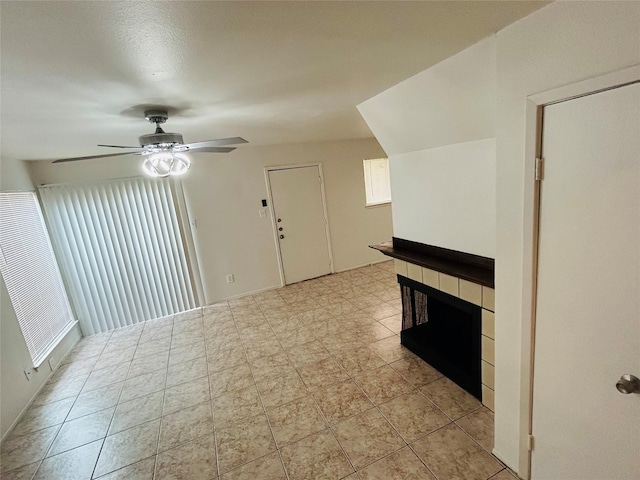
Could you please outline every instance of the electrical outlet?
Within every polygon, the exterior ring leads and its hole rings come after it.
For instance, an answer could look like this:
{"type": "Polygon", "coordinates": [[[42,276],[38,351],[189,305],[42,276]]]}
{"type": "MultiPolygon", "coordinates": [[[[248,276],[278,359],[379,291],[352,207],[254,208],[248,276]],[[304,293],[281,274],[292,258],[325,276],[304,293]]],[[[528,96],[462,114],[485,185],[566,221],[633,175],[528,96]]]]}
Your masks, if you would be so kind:
{"type": "Polygon", "coordinates": [[[28,367],[24,369],[24,373],[28,381],[30,381],[32,377],[33,373],[33,369],[30,367],[28,367]]]}
{"type": "Polygon", "coordinates": [[[48,361],[51,370],[52,372],[55,368],[55,361],[53,357],[50,357],[48,361]]]}
{"type": "Polygon", "coordinates": [[[229,283],[233,283],[234,281],[234,275],[232,274],[227,274],[226,277],[226,282],[229,283]]]}

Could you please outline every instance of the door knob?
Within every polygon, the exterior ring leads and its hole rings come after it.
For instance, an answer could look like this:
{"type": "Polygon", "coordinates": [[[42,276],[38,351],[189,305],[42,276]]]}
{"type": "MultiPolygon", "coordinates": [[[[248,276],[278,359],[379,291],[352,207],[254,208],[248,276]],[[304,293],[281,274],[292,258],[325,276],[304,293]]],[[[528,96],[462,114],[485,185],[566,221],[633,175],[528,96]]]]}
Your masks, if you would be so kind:
{"type": "Polygon", "coordinates": [[[279,237],[280,239],[284,239],[285,238],[284,235],[280,235],[279,237]]]}
{"type": "Polygon", "coordinates": [[[640,395],[640,379],[630,374],[624,374],[616,384],[616,387],[620,393],[627,394],[635,393],[640,395]]]}

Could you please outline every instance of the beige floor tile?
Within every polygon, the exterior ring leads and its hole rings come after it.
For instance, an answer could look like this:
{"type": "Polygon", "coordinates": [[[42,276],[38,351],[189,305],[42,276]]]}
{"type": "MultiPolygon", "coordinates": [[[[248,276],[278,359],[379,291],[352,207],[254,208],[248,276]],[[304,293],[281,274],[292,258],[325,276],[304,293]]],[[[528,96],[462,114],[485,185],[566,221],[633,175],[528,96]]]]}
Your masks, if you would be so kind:
{"type": "Polygon", "coordinates": [[[488,452],[492,452],[494,445],[494,413],[485,407],[483,407],[457,420],[455,423],[467,433],[488,452]]]}
{"type": "Polygon", "coordinates": [[[147,342],[157,340],[168,337],[172,336],[173,326],[173,322],[167,324],[156,327],[145,328],[142,333],[139,340],[139,345],[147,342]]]}
{"type": "Polygon", "coordinates": [[[197,342],[205,340],[204,332],[201,326],[198,330],[192,330],[186,331],[179,333],[173,333],[171,343],[171,349],[175,349],[181,347],[187,346],[197,342]]]}
{"type": "Polygon", "coordinates": [[[35,406],[42,405],[78,396],[87,378],[79,377],[75,377],[68,380],[48,384],[43,388],[35,399],[32,405],[35,406]]]}
{"type": "Polygon", "coordinates": [[[134,345],[123,349],[120,349],[102,353],[99,358],[94,367],[94,370],[100,369],[119,364],[132,361],[137,346],[134,345]]]}
{"type": "Polygon", "coordinates": [[[332,425],[343,420],[373,407],[373,405],[361,390],[351,379],[347,381],[332,385],[324,389],[313,392],[313,396],[327,419],[332,425]]]}
{"type": "Polygon", "coordinates": [[[279,455],[276,451],[265,456],[233,470],[221,476],[220,480],[286,480],[284,469],[279,455]]]}
{"type": "Polygon", "coordinates": [[[421,388],[421,391],[430,399],[447,415],[454,420],[459,418],[476,410],[482,406],[481,402],[447,378],[442,378],[421,388]]]}
{"type": "Polygon", "coordinates": [[[157,456],[156,469],[154,480],[174,480],[178,479],[199,480],[209,480],[215,478],[217,473],[216,447],[213,435],[207,435],[193,441],[161,453],[157,456]]]}
{"type": "Polygon", "coordinates": [[[255,384],[248,362],[228,369],[211,373],[209,380],[212,399],[229,392],[243,389],[251,386],[255,384]]]}
{"type": "Polygon", "coordinates": [[[115,411],[109,430],[110,435],[161,417],[163,401],[163,392],[159,391],[150,395],[119,403],[115,411]]]}
{"type": "Polygon", "coordinates": [[[204,339],[190,344],[171,349],[169,359],[169,366],[173,366],[173,365],[200,357],[204,356],[206,353],[204,339]]]}
{"type": "Polygon", "coordinates": [[[210,335],[205,341],[205,345],[207,354],[212,354],[217,351],[224,350],[236,347],[242,347],[243,345],[239,336],[235,329],[235,326],[232,325],[233,331],[226,333],[216,334],[218,333],[211,333],[205,329],[205,336],[210,335]]]}
{"type": "Polygon", "coordinates": [[[4,441],[0,449],[0,472],[4,472],[12,470],[34,462],[44,458],[49,447],[53,441],[60,427],[58,426],[53,426],[22,436],[10,438],[4,441]]]}
{"type": "Polygon", "coordinates": [[[234,346],[234,347],[211,352],[207,356],[207,360],[209,373],[225,370],[246,363],[247,359],[244,349],[240,346],[234,346]]]}
{"type": "Polygon", "coordinates": [[[245,345],[245,349],[247,358],[250,363],[261,357],[267,357],[278,354],[283,354],[284,351],[280,343],[275,336],[267,339],[260,339],[260,341],[252,345],[249,343],[245,345]]]}
{"type": "Polygon", "coordinates": [[[92,371],[81,391],[81,393],[85,393],[89,391],[122,381],[127,375],[128,369],[129,371],[130,362],[126,362],[101,369],[92,371]]]}
{"type": "Polygon", "coordinates": [[[283,352],[272,356],[258,358],[249,362],[252,372],[256,381],[280,376],[294,369],[286,354],[283,352]]]}
{"type": "Polygon", "coordinates": [[[115,434],[107,437],[105,440],[95,469],[94,476],[98,477],[134,463],[151,456],[155,453],[158,439],[158,433],[160,426],[160,420],[155,420],[115,434]]]}
{"type": "Polygon", "coordinates": [[[210,401],[209,381],[207,376],[192,381],[180,384],[165,390],[164,397],[163,416],[194,405],[210,401]]]}
{"type": "Polygon", "coordinates": [[[202,309],[198,307],[199,308],[192,309],[184,312],[178,313],[174,315],[174,325],[179,322],[186,320],[190,320],[195,318],[202,317],[203,313],[202,309]]]}
{"type": "Polygon", "coordinates": [[[437,478],[453,478],[465,480],[485,480],[503,469],[502,465],[480,447],[455,425],[451,424],[413,443],[412,448],[437,478]]]}
{"type": "Polygon", "coordinates": [[[33,480],[86,480],[90,479],[99,454],[102,446],[102,439],[45,459],[40,466],[33,480]]]}
{"type": "Polygon", "coordinates": [[[203,321],[202,316],[190,319],[181,321],[174,321],[173,328],[173,337],[174,339],[178,336],[184,333],[191,332],[198,332],[202,333],[203,325],[203,321]]]}
{"type": "Polygon", "coordinates": [[[365,412],[338,424],[333,427],[337,440],[344,449],[352,463],[357,470],[401,448],[407,444],[403,440],[377,409],[371,409],[365,412]]]}
{"type": "Polygon", "coordinates": [[[299,319],[296,319],[297,323],[297,328],[282,332],[276,332],[276,336],[284,349],[287,350],[310,341],[317,340],[313,333],[312,329],[302,326],[299,319]]]}
{"type": "Polygon", "coordinates": [[[342,367],[331,358],[327,358],[318,362],[307,364],[297,370],[308,389],[314,390],[326,387],[349,379],[349,377],[342,367]]]}
{"type": "Polygon", "coordinates": [[[60,429],[47,455],[50,456],[58,454],[95,441],[103,438],[107,435],[107,431],[112,420],[115,408],[113,407],[85,416],[81,417],[75,420],[65,422],[60,429]]]}
{"type": "Polygon", "coordinates": [[[153,480],[156,460],[155,455],[103,476],[99,477],[100,480],[153,480]]]}
{"type": "Polygon", "coordinates": [[[126,378],[131,378],[158,370],[163,370],[167,368],[169,355],[169,351],[168,350],[161,352],[136,358],[132,361],[126,378]]]}
{"type": "Polygon", "coordinates": [[[397,335],[379,322],[372,322],[374,323],[359,326],[357,332],[358,336],[367,343],[372,343],[383,339],[393,337],[397,335]]]}
{"type": "Polygon", "coordinates": [[[210,402],[205,403],[193,406],[168,415],[162,418],[162,423],[158,446],[158,453],[167,450],[213,432],[213,422],[210,402]]]}
{"type": "Polygon", "coordinates": [[[327,358],[331,355],[318,340],[314,340],[309,342],[296,346],[288,350],[287,354],[291,362],[296,368],[300,368],[310,363],[314,363],[327,358]]]}
{"type": "Polygon", "coordinates": [[[212,339],[229,337],[238,335],[237,329],[233,320],[233,316],[229,313],[228,317],[223,317],[219,316],[215,317],[206,317],[203,323],[203,330],[206,339],[212,339]]]}
{"type": "Polygon", "coordinates": [[[119,402],[123,402],[151,394],[164,389],[167,372],[164,370],[157,370],[159,371],[152,372],[129,379],[125,381],[119,402]]]}
{"type": "Polygon", "coordinates": [[[56,425],[62,424],[73,405],[75,398],[71,398],[38,406],[34,406],[30,407],[19,422],[10,433],[12,437],[23,435],[45,428],[56,425]]]}
{"type": "Polygon", "coordinates": [[[176,364],[169,367],[167,371],[166,386],[167,388],[176,385],[204,377],[208,375],[207,361],[205,356],[204,356],[176,364]]]}
{"type": "Polygon", "coordinates": [[[395,335],[390,337],[379,340],[370,344],[369,347],[382,358],[389,363],[411,356],[412,354],[408,349],[401,345],[399,336],[395,335]]]}
{"type": "Polygon", "coordinates": [[[409,393],[402,395],[380,405],[379,408],[381,412],[407,442],[412,442],[439,428],[451,423],[451,420],[445,415],[428,399],[418,391],[414,391],[409,393]]]}
{"type": "Polygon", "coordinates": [[[146,342],[138,345],[135,353],[133,359],[138,359],[147,356],[156,354],[160,352],[168,351],[170,349],[171,337],[167,336],[151,340],[146,342]]]}
{"type": "Polygon", "coordinates": [[[408,381],[408,382],[417,387],[422,386],[442,378],[442,374],[418,357],[412,356],[393,362],[389,365],[408,381]]]}
{"type": "Polygon", "coordinates": [[[328,426],[322,414],[311,397],[304,397],[293,402],[267,411],[268,416],[273,434],[279,447],[328,428],[328,426]]]}
{"type": "Polygon", "coordinates": [[[352,378],[355,382],[365,393],[373,403],[377,405],[392,398],[411,391],[414,387],[405,380],[388,365],[385,365],[379,368],[358,373],[352,378]]]}
{"type": "Polygon", "coordinates": [[[281,377],[269,378],[257,382],[257,386],[263,404],[265,408],[271,408],[282,405],[303,397],[307,395],[307,390],[299,375],[295,371],[287,374],[281,377]]]}
{"type": "Polygon", "coordinates": [[[69,381],[76,377],[83,377],[85,380],[93,369],[97,356],[95,360],[60,365],[58,368],[49,379],[48,383],[51,384],[62,381],[69,381]]]}
{"type": "Polygon", "coordinates": [[[401,331],[402,327],[402,314],[397,314],[390,317],[384,319],[380,321],[380,323],[398,335],[401,331]]]}
{"type": "Polygon", "coordinates": [[[285,317],[279,317],[276,319],[272,318],[268,320],[269,325],[275,334],[278,335],[294,331],[303,325],[301,320],[297,314],[293,314],[285,317]]]}
{"type": "Polygon", "coordinates": [[[32,480],[35,473],[40,464],[40,461],[38,461],[18,468],[5,473],[0,474],[0,480],[32,480]]]}
{"type": "Polygon", "coordinates": [[[409,447],[405,447],[400,450],[395,452],[390,455],[379,460],[358,472],[362,480],[398,479],[415,480],[437,480],[425,466],[422,462],[412,451],[409,447]]]}
{"type": "Polygon", "coordinates": [[[256,386],[253,385],[239,390],[231,391],[223,395],[213,398],[211,402],[213,410],[215,427],[219,428],[238,421],[264,413],[264,410],[256,386]]]}
{"type": "Polygon", "coordinates": [[[290,480],[311,480],[318,479],[337,480],[345,477],[354,471],[340,446],[330,431],[326,430],[322,432],[312,435],[281,449],[282,460],[290,480]]]}
{"type": "Polygon", "coordinates": [[[350,375],[354,375],[360,372],[376,368],[386,364],[386,362],[372,350],[366,346],[361,346],[349,350],[349,352],[336,356],[338,362],[350,375]]]}
{"type": "Polygon", "coordinates": [[[68,421],[111,407],[116,405],[120,396],[124,382],[111,385],[82,394],[78,397],[67,418],[68,421]]]}
{"type": "Polygon", "coordinates": [[[261,414],[244,420],[216,431],[216,440],[220,474],[224,473],[276,450],[276,446],[265,415],[261,414]]]}

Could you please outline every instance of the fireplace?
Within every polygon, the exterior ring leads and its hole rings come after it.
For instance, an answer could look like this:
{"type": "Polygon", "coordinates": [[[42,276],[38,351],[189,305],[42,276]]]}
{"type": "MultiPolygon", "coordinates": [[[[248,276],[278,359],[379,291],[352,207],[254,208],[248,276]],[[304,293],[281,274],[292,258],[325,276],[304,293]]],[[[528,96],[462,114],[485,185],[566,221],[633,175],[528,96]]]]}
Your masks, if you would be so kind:
{"type": "Polygon", "coordinates": [[[410,350],[477,398],[482,400],[481,357],[481,343],[482,311],[481,307],[402,276],[398,275],[402,293],[403,317],[401,336],[401,343],[410,350]]]}
{"type": "Polygon", "coordinates": [[[494,411],[495,347],[495,320],[494,259],[411,241],[394,237],[391,242],[370,246],[393,259],[402,294],[403,312],[402,344],[480,400],[490,410],[494,411]]]}

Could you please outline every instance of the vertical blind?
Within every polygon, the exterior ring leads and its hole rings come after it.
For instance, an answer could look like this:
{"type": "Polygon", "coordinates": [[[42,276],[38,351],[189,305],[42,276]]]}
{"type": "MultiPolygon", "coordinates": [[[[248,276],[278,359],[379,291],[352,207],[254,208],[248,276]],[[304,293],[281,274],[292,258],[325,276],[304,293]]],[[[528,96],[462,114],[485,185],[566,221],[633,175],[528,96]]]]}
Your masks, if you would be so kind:
{"type": "Polygon", "coordinates": [[[0,270],[29,352],[35,367],[39,366],[59,341],[76,323],[74,319],[55,258],[36,195],[32,192],[19,192],[15,193],[0,193],[0,270]]]}
{"type": "Polygon", "coordinates": [[[167,179],[134,178],[105,182],[46,186],[39,189],[54,246],[59,257],[63,275],[68,285],[70,296],[84,334],[88,335],[191,309],[196,306],[191,275],[173,193],[172,183],[167,179]]]}

